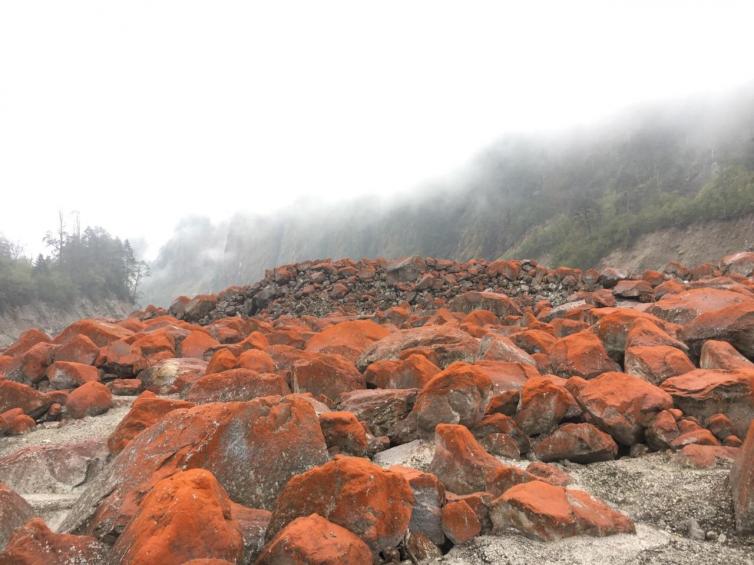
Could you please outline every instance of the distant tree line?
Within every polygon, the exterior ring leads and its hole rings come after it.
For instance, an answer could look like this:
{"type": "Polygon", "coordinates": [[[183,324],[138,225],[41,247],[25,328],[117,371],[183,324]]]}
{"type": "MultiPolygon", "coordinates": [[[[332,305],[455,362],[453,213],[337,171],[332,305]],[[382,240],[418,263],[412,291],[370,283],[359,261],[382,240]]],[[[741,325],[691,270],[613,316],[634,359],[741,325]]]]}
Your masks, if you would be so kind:
{"type": "Polygon", "coordinates": [[[56,232],[48,232],[44,239],[49,251],[40,254],[34,259],[25,256],[21,247],[0,235],[0,312],[10,308],[40,302],[60,307],[64,307],[84,298],[92,300],[115,299],[134,303],[137,298],[140,284],[148,272],[148,264],[137,259],[129,241],[114,237],[101,227],[87,227],[82,232],[77,218],[73,230],[68,230],[61,212],[56,232]]]}

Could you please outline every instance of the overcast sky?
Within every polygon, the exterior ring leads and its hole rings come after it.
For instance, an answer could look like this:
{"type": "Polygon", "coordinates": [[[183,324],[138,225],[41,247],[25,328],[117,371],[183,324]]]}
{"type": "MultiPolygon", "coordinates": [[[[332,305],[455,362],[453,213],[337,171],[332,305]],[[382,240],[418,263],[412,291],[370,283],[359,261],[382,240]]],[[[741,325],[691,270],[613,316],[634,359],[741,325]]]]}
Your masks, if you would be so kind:
{"type": "Polygon", "coordinates": [[[253,2],[19,0],[0,4],[0,231],[36,252],[43,232],[55,225],[57,209],[80,211],[83,224],[97,224],[122,237],[146,236],[153,255],[181,217],[199,212],[220,220],[239,210],[273,211],[304,196],[327,201],[369,192],[395,193],[457,169],[489,142],[509,131],[556,129],[595,120],[637,102],[729,88],[754,79],[754,3],[729,1],[525,2],[424,1],[332,2],[321,0],[253,2]]]}

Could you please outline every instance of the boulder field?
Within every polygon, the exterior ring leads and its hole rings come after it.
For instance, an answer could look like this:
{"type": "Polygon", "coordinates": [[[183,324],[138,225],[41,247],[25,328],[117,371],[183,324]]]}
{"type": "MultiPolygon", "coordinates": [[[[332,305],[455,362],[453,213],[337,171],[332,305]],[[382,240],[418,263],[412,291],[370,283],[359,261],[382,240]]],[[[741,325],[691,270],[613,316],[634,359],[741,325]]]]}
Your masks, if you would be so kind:
{"type": "Polygon", "coordinates": [[[550,269],[531,261],[453,261],[430,258],[315,261],[273,268],[259,283],[214,294],[179,298],[167,309],[150,306],[122,320],[84,319],[53,336],[31,329],[0,354],[0,564],[194,564],[545,563],[754,563],[754,253],[739,253],[716,264],[688,268],[675,262],[658,271],[550,269]]]}

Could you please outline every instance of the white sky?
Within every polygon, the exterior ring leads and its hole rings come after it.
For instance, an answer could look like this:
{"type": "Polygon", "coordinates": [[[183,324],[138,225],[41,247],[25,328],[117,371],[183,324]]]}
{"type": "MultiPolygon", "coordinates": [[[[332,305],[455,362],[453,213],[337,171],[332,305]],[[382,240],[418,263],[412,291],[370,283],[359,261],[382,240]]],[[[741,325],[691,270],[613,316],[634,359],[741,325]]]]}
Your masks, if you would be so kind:
{"type": "Polygon", "coordinates": [[[271,211],[304,196],[330,200],[371,192],[393,193],[455,170],[486,145],[507,131],[556,128],[591,121],[635,102],[727,88],[754,79],[754,2],[726,1],[593,1],[517,2],[429,1],[330,2],[321,0],[251,2],[11,0],[0,3],[0,232],[37,252],[43,232],[54,226],[57,209],[80,210],[83,224],[97,224],[122,237],[146,236],[153,256],[180,217],[197,212],[220,220],[239,210],[271,211]]]}

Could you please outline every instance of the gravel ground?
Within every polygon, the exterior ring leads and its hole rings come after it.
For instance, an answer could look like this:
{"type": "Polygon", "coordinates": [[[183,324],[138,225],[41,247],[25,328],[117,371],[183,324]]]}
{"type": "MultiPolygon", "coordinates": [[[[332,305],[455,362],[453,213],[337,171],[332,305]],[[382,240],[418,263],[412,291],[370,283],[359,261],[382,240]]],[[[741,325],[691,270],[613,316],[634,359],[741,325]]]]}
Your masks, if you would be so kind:
{"type": "Polygon", "coordinates": [[[447,565],[493,564],[498,565],[529,565],[533,564],[572,565],[653,565],[657,564],[678,565],[754,565],[754,554],[750,548],[730,547],[716,543],[694,541],[680,537],[644,524],[637,524],[637,535],[618,535],[601,538],[579,536],[552,542],[542,542],[515,535],[495,536],[481,536],[464,545],[454,547],[450,552],[435,562],[447,565]]]}
{"type": "Polygon", "coordinates": [[[38,425],[33,431],[17,437],[6,437],[0,439],[0,456],[8,455],[24,447],[46,444],[56,444],[81,441],[89,439],[107,438],[130,409],[135,397],[114,397],[114,407],[102,415],[75,420],[64,420],[57,422],[48,422],[38,425]]]}

